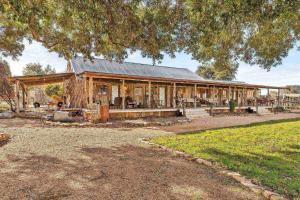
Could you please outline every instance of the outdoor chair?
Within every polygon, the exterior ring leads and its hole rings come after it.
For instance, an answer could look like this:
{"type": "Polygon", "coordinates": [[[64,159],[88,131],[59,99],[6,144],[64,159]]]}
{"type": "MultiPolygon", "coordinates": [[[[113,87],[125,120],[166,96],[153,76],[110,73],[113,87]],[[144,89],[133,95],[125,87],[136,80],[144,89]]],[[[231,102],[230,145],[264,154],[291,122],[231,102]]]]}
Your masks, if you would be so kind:
{"type": "Polygon", "coordinates": [[[122,97],[115,97],[114,101],[113,108],[120,109],[122,105],[122,97]]]}

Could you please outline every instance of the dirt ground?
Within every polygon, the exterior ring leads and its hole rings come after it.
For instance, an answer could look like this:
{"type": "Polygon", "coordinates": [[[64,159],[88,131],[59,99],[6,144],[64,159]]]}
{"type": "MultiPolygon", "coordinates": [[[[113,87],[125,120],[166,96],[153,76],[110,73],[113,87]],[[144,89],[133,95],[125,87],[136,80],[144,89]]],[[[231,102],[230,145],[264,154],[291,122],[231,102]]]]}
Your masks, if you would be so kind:
{"type": "Polygon", "coordinates": [[[160,129],[162,130],[175,133],[180,133],[191,132],[201,130],[211,129],[242,125],[273,120],[287,119],[294,118],[300,118],[300,112],[295,112],[293,113],[282,113],[276,114],[258,115],[236,116],[222,116],[210,117],[206,117],[195,119],[188,123],[180,124],[176,124],[169,126],[165,126],[160,129]]]}
{"type": "Polygon", "coordinates": [[[73,128],[43,127],[39,121],[16,119],[0,120],[0,131],[11,135],[11,141],[0,148],[0,199],[135,199],[231,199],[264,199],[259,195],[255,194],[232,179],[220,174],[205,166],[175,156],[167,152],[141,143],[139,138],[151,137],[168,134],[173,134],[161,130],[146,128],[137,128],[133,129],[127,128],[73,128]]]}

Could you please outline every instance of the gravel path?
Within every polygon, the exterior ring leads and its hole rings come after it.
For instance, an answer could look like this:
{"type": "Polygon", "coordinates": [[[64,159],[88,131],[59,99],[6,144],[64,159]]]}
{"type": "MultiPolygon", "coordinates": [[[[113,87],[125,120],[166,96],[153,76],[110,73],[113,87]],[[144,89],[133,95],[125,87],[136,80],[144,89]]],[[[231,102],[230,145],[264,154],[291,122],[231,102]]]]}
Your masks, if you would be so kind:
{"type": "MultiPolygon", "coordinates": [[[[85,147],[108,147],[126,145],[146,145],[139,141],[140,138],[153,137],[168,134],[172,134],[166,132],[149,128],[74,128],[59,128],[57,127],[45,128],[38,126],[33,126],[29,123],[24,124],[20,127],[7,127],[5,123],[0,124],[0,132],[8,133],[11,137],[11,140],[8,144],[1,148],[0,160],[4,160],[7,155],[12,155],[27,156],[31,154],[55,156],[61,158],[68,159],[78,155],[78,151],[85,147]]],[[[22,121],[21,119],[11,119],[14,120],[11,124],[17,124],[19,126],[22,121]]]]}
{"type": "Polygon", "coordinates": [[[169,126],[162,127],[161,130],[164,130],[169,132],[180,133],[190,132],[194,131],[210,129],[226,127],[242,125],[273,120],[288,119],[296,118],[300,118],[300,113],[281,113],[277,114],[271,114],[256,116],[258,115],[238,116],[227,116],[205,117],[192,120],[190,123],[178,124],[176,124],[169,126]]]}
{"type": "Polygon", "coordinates": [[[238,200],[262,200],[262,196],[251,192],[232,179],[216,172],[210,168],[186,160],[156,148],[147,146],[140,142],[140,138],[171,134],[160,130],[148,128],[137,128],[133,129],[125,128],[45,128],[38,122],[29,120],[13,119],[11,120],[0,120],[0,132],[6,132],[13,137],[9,143],[0,148],[0,199],[98,199],[108,199],[133,200],[148,199],[152,200],[183,199],[229,200],[233,199],[238,200]]]}

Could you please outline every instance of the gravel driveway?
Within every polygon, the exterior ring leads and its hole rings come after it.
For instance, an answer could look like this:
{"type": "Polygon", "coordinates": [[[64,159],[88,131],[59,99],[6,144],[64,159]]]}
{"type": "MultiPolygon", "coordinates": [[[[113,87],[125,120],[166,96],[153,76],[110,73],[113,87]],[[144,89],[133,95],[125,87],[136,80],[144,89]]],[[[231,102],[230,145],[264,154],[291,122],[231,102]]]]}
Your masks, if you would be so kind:
{"type": "Polygon", "coordinates": [[[218,173],[207,167],[190,162],[153,147],[146,146],[139,142],[140,138],[157,136],[165,134],[172,134],[160,130],[148,128],[122,129],[118,128],[51,128],[43,127],[41,123],[29,120],[14,119],[10,120],[0,120],[0,132],[9,133],[13,137],[9,143],[0,148],[0,199],[165,199],[264,199],[251,192],[233,180],[218,173]]]}

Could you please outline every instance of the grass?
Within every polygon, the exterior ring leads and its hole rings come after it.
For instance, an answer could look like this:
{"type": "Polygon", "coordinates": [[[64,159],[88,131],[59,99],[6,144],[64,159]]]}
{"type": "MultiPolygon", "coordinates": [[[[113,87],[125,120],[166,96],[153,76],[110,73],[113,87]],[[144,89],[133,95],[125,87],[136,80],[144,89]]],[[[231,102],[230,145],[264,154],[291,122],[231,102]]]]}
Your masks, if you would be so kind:
{"type": "Polygon", "coordinates": [[[181,150],[194,156],[221,163],[233,171],[237,171],[259,183],[274,190],[279,193],[285,195],[290,198],[300,198],[300,119],[295,119],[291,120],[287,120],[273,121],[229,128],[210,130],[194,133],[171,136],[164,136],[151,139],[152,142],[167,146],[177,150],[181,150]]]}

